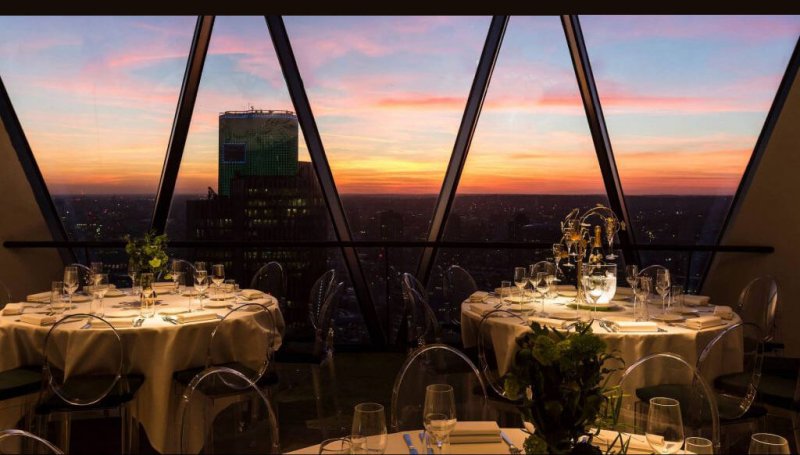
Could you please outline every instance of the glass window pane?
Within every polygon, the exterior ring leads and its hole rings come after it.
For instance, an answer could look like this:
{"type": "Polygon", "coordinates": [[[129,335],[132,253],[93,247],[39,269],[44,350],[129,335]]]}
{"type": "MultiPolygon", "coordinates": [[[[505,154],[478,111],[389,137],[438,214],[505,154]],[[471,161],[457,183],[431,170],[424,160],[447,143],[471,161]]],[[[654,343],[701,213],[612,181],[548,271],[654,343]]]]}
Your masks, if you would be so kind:
{"type": "Polygon", "coordinates": [[[0,73],[50,193],[70,239],[79,240],[115,240],[129,233],[139,234],[150,228],[154,202],[195,23],[196,17],[67,17],[4,17],[0,18],[0,73]]]}
{"type": "MultiPolygon", "coordinates": [[[[661,244],[714,244],[730,205],[800,33],[800,16],[584,16],[581,22],[637,242],[661,244]]],[[[698,262],[674,253],[668,260],[676,265],[698,262]]],[[[704,267],[694,267],[696,280],[704,267]]],[[[679,267],[682,274],[687,267],[679,267]]]]}

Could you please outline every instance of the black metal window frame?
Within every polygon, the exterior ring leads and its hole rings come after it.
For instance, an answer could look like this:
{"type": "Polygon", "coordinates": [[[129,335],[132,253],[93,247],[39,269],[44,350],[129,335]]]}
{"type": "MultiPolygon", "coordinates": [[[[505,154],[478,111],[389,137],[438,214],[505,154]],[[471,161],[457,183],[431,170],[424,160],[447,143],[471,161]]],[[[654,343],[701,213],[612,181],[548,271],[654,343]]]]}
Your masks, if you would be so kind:
{"type": "MultiPolygon", "coordinates": [[[[265,21],[320,184],[325,202],[333,223],[336,240],[304,242],[250,242],[228,241],[210,242],[172,241],[173,247],[197,247],[274,246],[303,248],[318,247],[341,248],[372,343],[382,347],[386,342],[356,250],[371,247],[423,247],[417,274],[427,283],[439,248],[472,248],[547,249],[551,244],[508,242],[451,242],[443,240],[444,228],[456,194],[459,182],[509,20],[508,16],[492,16],[448,165],[434,211],[426,241],[354,241],[341,202],[297,63],[281,16],[265,16],[265,21]]],[[[610,205],[629,226],[627,233],[620,236],[620,245],[626,261],[636,261],[639,251],[711,252],[712,257],[701,277],[701,284],[707,274],[714,254],[720,252],[771,253],[775,249],[769,246],[737,245],[720,245],[732,217],[736,214],[751,182],[800,65],[800,37],[797,43],[730,208],[726,214],[719,237],[713,245],[638,245],[634,240],[623,193],[589,58],[577,15],[561,15],[561,20],[610,205]]],[[[195,28],[156,197],[151,228],[164,233],[214,24],[215,16],[199,16],[195,28]]],[[[124,246],[123,242],[110,241],[90,242],[69,240],[5,87],[0,76],[0,115],[53,239],[49,241],[7,240],[2,243],[7,248],[59,248],[65,261],[75,260],[74,248],[118,248],[124,246]]]]}

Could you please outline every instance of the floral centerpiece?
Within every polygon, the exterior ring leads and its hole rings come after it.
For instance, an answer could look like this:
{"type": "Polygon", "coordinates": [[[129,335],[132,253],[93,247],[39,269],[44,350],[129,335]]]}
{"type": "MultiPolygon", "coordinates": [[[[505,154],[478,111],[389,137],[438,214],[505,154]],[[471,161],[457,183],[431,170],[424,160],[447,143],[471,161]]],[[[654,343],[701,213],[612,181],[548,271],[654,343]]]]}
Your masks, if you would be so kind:
{"type": "Polygon", "coordinates": [[[601,453],[599,449],[591,445],[590,427],[609,428],[599,422],[618,412],[619,406],[612,397],[611,390],[607,389],[603,378],[617,369],[607,367],[606,362],[613,360],[622,362],[620,358],[612,353],[606,353],[606,343],[592,332],[590,323],[577,323],[574,331],[562,332],[532,322],[530,331],[516,338],[517,350],[511,367],[504,379],[506,388],[512,396],[522,396],[523,401],[522,410],[526,420],[534,425],[535,431],[527,437],[524,447],[526,453],[566,454],[571,453],[601,453]]]}
{"type": "Polygon", "coordinates": [[[166,253],[167,241],[167,234],[156,235],[155,232],[148,232],[141,238],[133,238],[129,235],[125,235],[126,245],[125,250],[129,257],[129,264],[135,267],[141,272],[150,272],[157,276],[160,273],[164,272],[167,268],[169,258],[166,253]]]}

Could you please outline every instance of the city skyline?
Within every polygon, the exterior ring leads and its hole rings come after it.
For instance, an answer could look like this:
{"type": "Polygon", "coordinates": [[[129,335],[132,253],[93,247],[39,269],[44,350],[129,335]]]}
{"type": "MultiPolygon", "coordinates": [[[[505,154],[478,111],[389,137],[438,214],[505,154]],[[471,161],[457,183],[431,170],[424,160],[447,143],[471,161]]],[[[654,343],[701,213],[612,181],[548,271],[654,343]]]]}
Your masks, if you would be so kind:
{"type": "MultiPolygon", "coordinates": [[[[580,17],[625,194],[732,194],[738,185],[800,29],[800,17],[590,16],[580,17]]],[[[0,72],[51,194],[156,194],[195,17],[1,17],[0,72]]],[[[438,194],[489,23],[488,17],[285,17],[285,21],[338,190],[342,194],[438,194]]],[[[457,194],[605,194],[559,19],[555,17],[511,17],[457,194]]],[[[217,116],[223,111],[242,109],[293,109],[262,17],[217,17],[175,193],[201,194],[216,181],[217,116]]],[[[301,134],[300,159],[310,160],[301,134]]]]}

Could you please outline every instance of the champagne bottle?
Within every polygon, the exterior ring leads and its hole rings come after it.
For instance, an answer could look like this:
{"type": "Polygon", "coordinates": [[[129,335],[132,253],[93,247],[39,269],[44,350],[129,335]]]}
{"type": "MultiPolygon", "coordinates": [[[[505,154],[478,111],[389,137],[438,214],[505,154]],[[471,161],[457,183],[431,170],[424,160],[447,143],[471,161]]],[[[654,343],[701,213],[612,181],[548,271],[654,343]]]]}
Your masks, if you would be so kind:
{"type": "Polygon", "coordinates": [[[598,224],[594,228],[594,235],[592,241],[592,245],[588,260],[588,263],[594,265],[599,265],[603,264],[604,253],[602,247],[602,237],[601,228],[598,224]]]}

